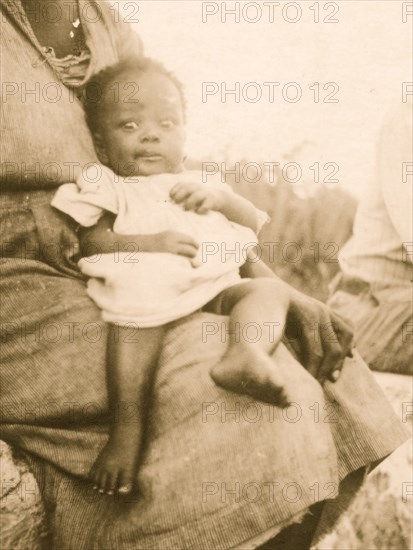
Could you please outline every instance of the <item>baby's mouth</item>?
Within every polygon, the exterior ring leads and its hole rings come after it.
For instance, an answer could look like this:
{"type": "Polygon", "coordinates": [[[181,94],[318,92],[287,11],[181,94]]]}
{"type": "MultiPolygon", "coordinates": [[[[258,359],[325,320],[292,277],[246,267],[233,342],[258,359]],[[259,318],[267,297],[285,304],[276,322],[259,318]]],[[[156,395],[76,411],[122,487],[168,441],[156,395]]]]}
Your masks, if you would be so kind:
{"type": "Polygon", "coordinates": [[[163,156],[158,153],[154,152],[145,152],[137,154],[137,158],[138,162],[141,160],[148,162],[157,162],[163,159],[163,156]]]}

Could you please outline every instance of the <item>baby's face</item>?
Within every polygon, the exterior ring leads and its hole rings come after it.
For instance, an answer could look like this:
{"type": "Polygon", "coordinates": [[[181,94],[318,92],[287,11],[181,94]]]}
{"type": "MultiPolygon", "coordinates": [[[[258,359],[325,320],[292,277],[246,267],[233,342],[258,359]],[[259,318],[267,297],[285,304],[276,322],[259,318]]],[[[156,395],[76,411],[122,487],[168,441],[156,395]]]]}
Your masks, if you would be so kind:
{"type": "Polygon", "coordinates": [[[185,133],[183,107],[180,94],[174,83],[164,75],[157,73],[138,74],[128,73],[121,76],[107,87],[104,95],[105,105],[99,132],[95,137],[103,160],[117,173],[122,176],[146,176],[163,173],[175,173],[181,171],[184,157],[185,133]]]}

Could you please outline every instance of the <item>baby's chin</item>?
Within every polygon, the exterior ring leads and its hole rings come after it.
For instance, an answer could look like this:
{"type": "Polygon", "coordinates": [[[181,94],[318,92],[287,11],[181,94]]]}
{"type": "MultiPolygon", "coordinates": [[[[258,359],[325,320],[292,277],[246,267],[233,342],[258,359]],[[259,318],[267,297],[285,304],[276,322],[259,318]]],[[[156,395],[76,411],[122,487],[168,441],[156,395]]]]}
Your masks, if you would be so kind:
{"type": "Polygon", "coordinates": [[[123,164],[125,165],[111,166],[109,167],[120,176],[124,178],[143,177],[152,176],[167,173],[178,173],[184,171],[183,163],[172,163],[165,160],[167,159],[160,159],[157,161],[150,161],[146,159],[137,159],[136,161],[123,164]]]}
{"type": "Polygon", "coordinates": [[[138,162],[135,173],[134,175],[144,177],[148,176],[152,176],[167,173],[178,173],[183,171],[183,163],[171,163],[164,160],[157,162],[153,162],[146,160],[138,160],[138,162]]]}

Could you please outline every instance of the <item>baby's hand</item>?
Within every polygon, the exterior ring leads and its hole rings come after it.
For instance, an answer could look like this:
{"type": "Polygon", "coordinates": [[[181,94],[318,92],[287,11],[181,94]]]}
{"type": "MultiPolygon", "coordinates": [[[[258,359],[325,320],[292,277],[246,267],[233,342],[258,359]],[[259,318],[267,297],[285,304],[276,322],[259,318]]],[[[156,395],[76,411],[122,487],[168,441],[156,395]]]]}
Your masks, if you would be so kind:
{"type": "Polygon", "coordinates": [[[170,190],[170,196],[176,203],[181,204],[185,210],[192,210],[199,214],[207,214],[210,210],[219,211],[223,208],[226,198],[226,194],[224,190],[219,189],[202,184],[190,183],[178,183],[170,190]]]}
{"type": "Polygon", "coordinates": [[[190,236],[173,230],[170,230],[151,235],[151,245],[147,247],[147,251],[154,252],[166,252],[184,256],[192,259],[196,256],[199,246],[199,244],[190,236]]]}

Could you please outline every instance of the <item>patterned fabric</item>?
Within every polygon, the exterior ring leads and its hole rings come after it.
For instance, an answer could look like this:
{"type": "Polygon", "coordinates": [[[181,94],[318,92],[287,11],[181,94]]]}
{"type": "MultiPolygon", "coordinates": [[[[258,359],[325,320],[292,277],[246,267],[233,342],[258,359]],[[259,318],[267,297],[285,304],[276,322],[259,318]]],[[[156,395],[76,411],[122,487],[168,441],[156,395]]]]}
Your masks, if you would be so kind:
{"type": "MultiPolygon", "coordinates": [[[[175,324],[167,334],[157,378],[145,456],[138,475],[140,491],[136,501],[120,501],[91,492],[85,476],[107,439],[108,422],[115,411],[108,411],[105,374],[106,328],[100,318],[100,312],[87,295],[85,283],[76,265],[77,237],[67,218],[49,206],[56,186],[74,180],[74,169],[96,159],[80,105],[64,86],[60,101],[52,103],[41,94],[47,84],[60,82],[49,63],[37,64],[42,54],[16,1],[6,0],[0,5],[5,16],[2,27],[2,77],[6,83],[24,83],[9,89],[2,102],[2,139],[1,252],[1,437],[31,454],[51,522],[56,549],[151,549],[232,548],[250,540],[264,542],[293,520],[297,521],[312,503],[337,496],[340,482],[346,475],[387,455],[408,437],[362,360],[348,358],[341,378],[336,384],[326,383],[324,390],[294,359],[281,344],[274,355],[283,376],[295,385],[295,405],[285,412],[217,388],[209,377],[209,368],[219,360],[225,348],[225,318],[200,313],[175,324]],[[42,86],[36,101],[25,93],[38,83],[42,86]],[[205,328],[218,328],[214,337],[205,340],[205,328]]],[[[128,29],[114,23],[107,9],[99,22],[89,26],[94,70],[119,55],[123,43],[139,51],[140,43],[128,29]],[[99,49],[93,48],[92,33],[100,40],[99,49]]],[[[357,485],[350,479],[352,492],[357,485]]],[[[135,409],[131,403],[131,422],[135,409]]]]}

